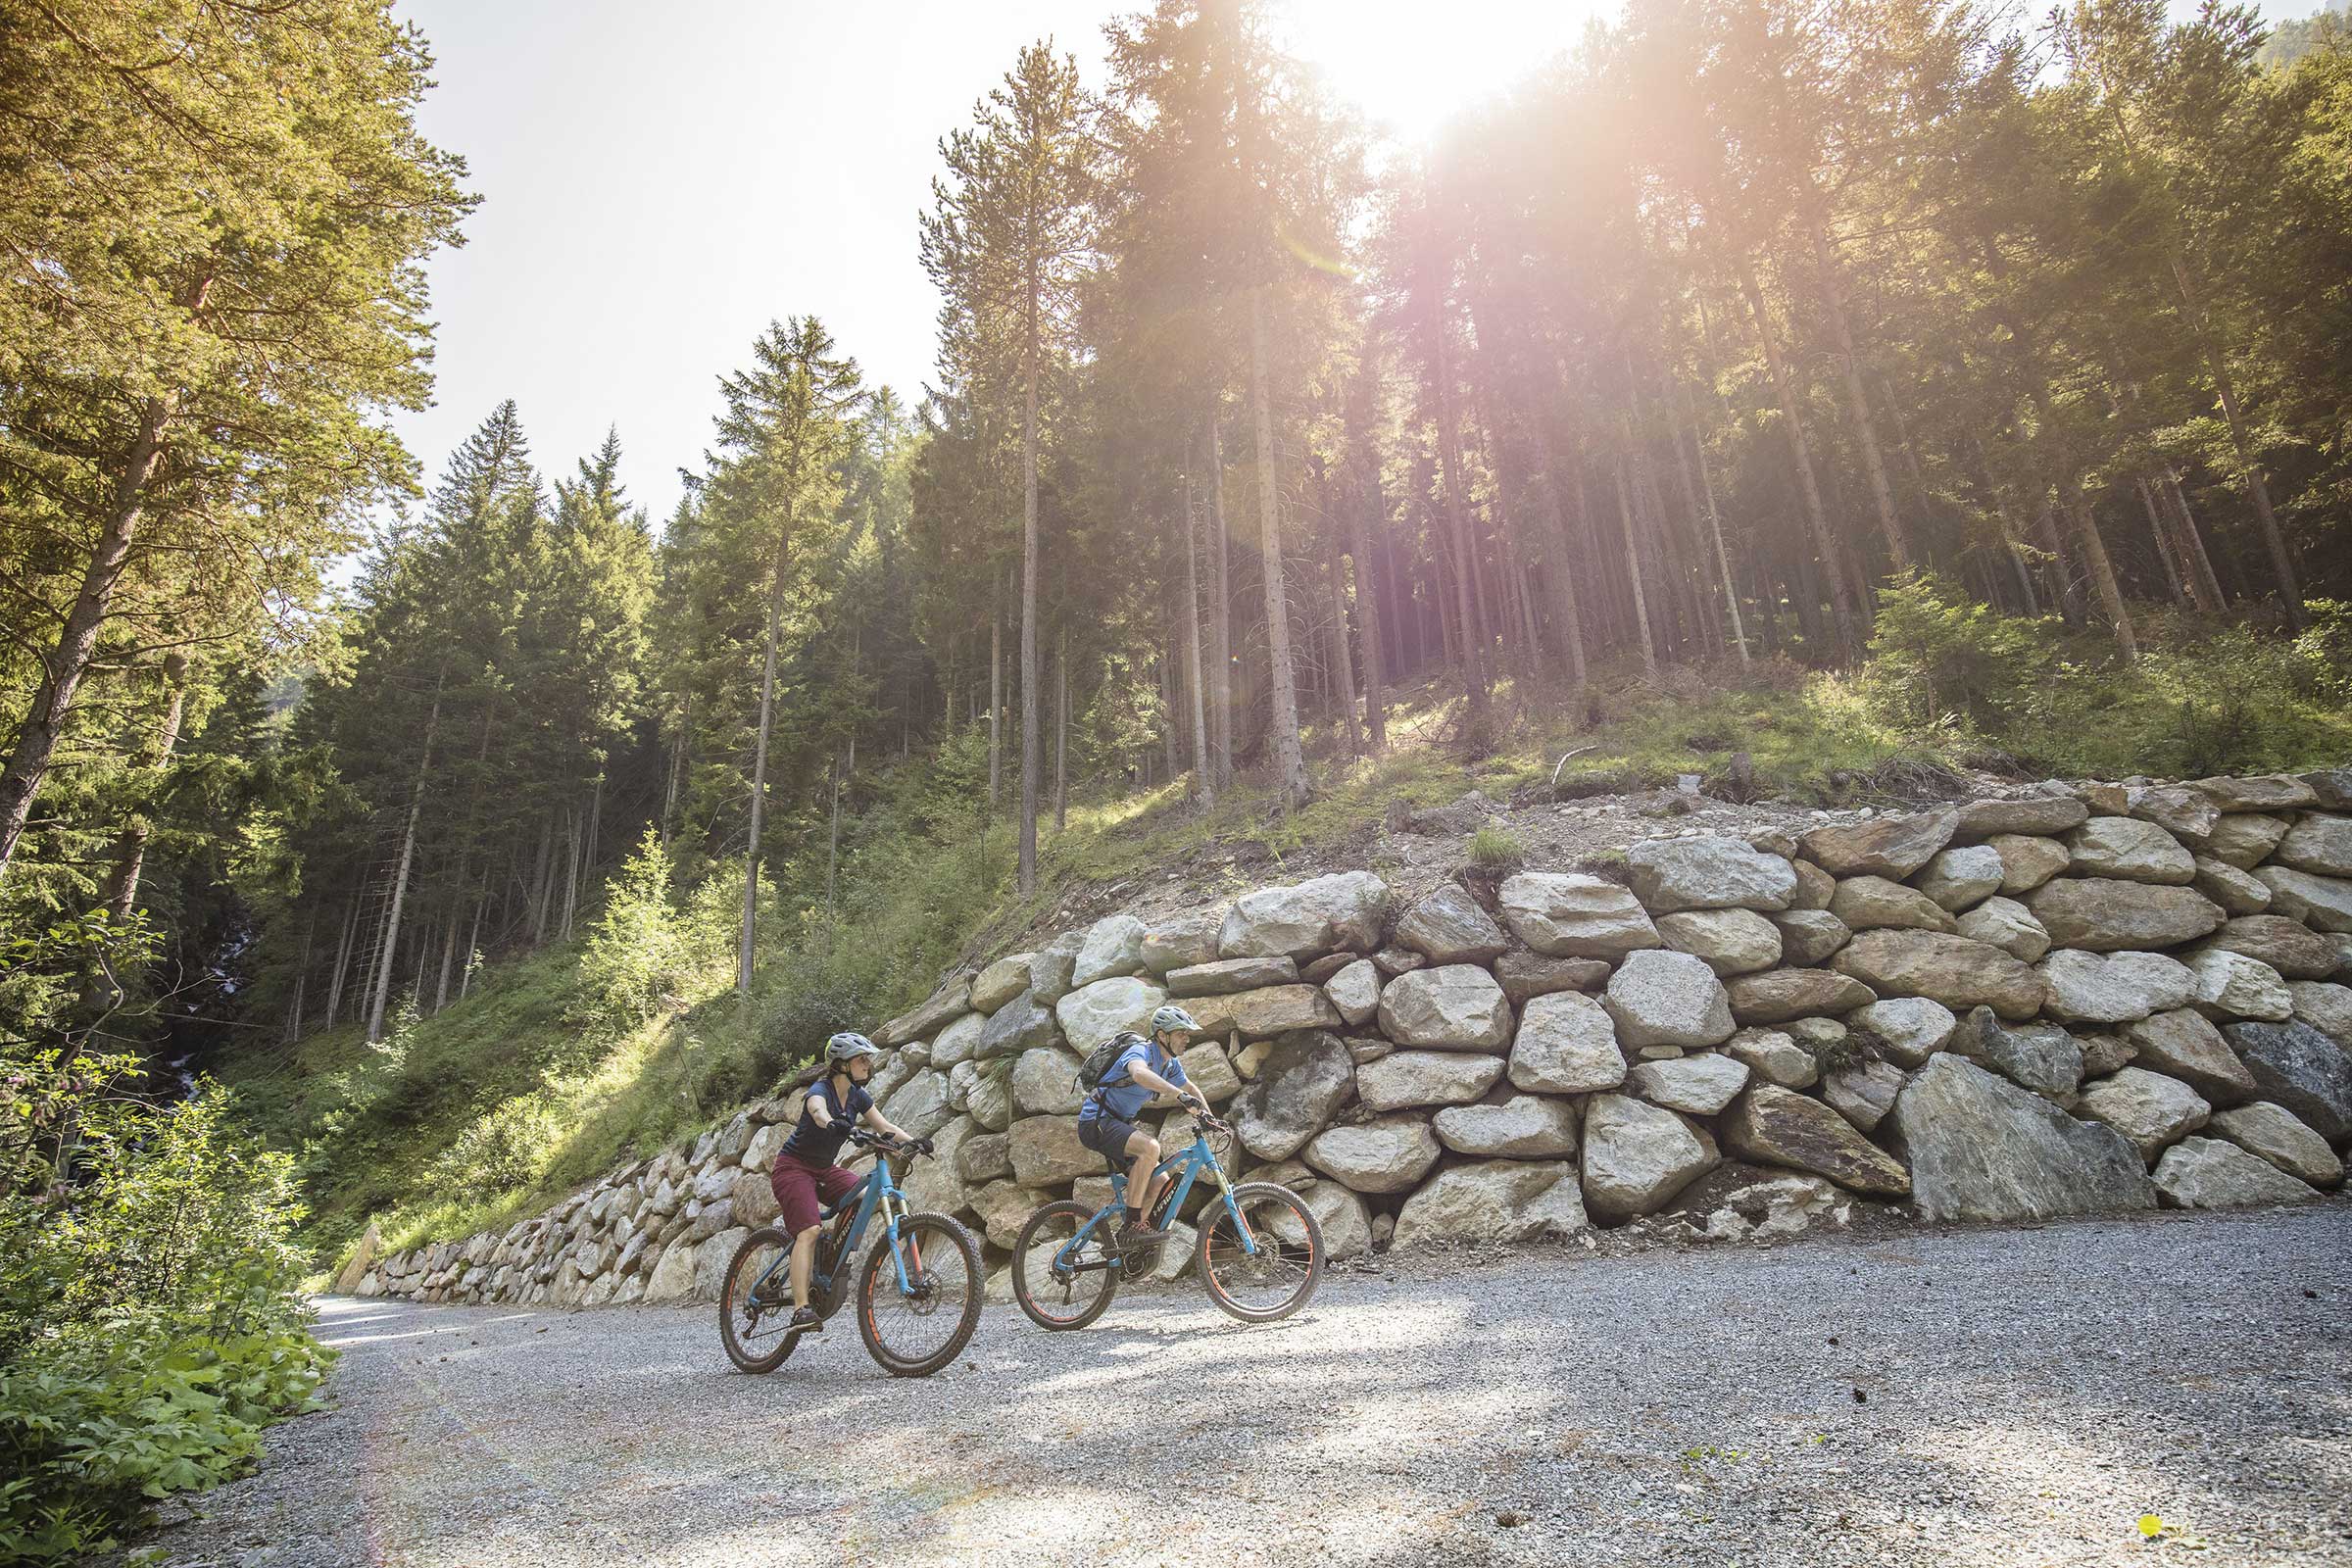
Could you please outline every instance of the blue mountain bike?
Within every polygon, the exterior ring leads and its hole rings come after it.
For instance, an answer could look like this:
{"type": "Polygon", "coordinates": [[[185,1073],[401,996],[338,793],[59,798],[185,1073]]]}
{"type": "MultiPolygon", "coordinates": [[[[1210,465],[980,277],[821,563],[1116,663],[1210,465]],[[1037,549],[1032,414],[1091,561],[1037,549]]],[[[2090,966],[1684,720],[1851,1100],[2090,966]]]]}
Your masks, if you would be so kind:
{"type": "MultiPolygon", "coordinates": [[[[1182,1214],[1197,1178],[1206,1172],[1215,1190],[1199,1215],[1193,1264],[1213,1301],[1233,1318],[1259,1324],[1287,1317],[1307,1303],[1319,1280],[1325,1254],[1318,1223],[1299,1196],[1273,1183],[1230,1183],[1207,1134],[1231,1135],[1229,1123],[1198,1111],[1193,1144],[1164,1158],[1153,1171],[1153,1188],[1164,1190],[1150,1213],[1152,1226],[1163,1229],[1182,1214]]],[[[1071,1330],[1089,1325],[1106,1309],[1122,1278],[1148,1277],[1155,1267],[1165,1242],[1122,1250],[1116,1243],[1128,1184],[1122,1162],[1105,1157],[1111,1169],[1112,1201],[1099,1210],[1070,1200],[1045,1205],[1028,1217],[1014,1249],[1012,1284],[1017,1301],[1032,1321],[1049,1330],[1071,1330]]]]}
{"type": "MultiPolygon", "coordinates": [[[[963,1226],[944,1214],[907,1212],[906,1198],[894,1179],[890,1157],[927,1152],[928,1146],[902,1144],[858,1128],[850,1139],[879,1152],[873,1170],[838,1202],[820,1211],[831,1227],[820,1233],[811,1271],[810,1303],[822,1320],[835,1315],[856,1284],[859,1333],[870,1355],[886,1371],[897,1376],[926,1376],[951,1364],[969,1343],[982,1309],[984,1279],[978,1246],[963,1226]],[[883,1231],[859,1263],[857,1249],[878,1213],[883,1231]]],[[[740,1245],[727,1269],[719,1302],[721,1340],[729,1358],[746,1373],[770,1373],[790,1355],[805,1333],[789,1327],[794,1310],[788,1282],[792,1237],[779,1226],[756,1228],[740,1245]]]]}

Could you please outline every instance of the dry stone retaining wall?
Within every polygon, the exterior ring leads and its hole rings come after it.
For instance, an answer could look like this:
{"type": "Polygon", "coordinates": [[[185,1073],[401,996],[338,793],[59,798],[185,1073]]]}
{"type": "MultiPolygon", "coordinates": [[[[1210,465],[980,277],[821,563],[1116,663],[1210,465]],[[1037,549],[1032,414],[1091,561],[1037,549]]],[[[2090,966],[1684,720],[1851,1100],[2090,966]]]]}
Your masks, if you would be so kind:
{"type": "MultiPolygon", "coordinates": [[[[2004,1220],[2170,1206],[2214,1207],[2306,1200],[2341,1183],[2352,1106],[2352,767],[2317,773],[2164,785],[2042,784],[2002,799],[1740,839],[1686,833],[1636,845],[1619,874],[1532,866],[1490,886],[1446,885],[1403,907],[1369,870],[1327,875],[1155,923],[1118,914],[962,975],[876,1036],[893,1050],[874,1086],[887,1116],[939,1147],[907,1179],[913,1205],[963,1216],[1000,1260],[1029,1211],[1055,1196],[1107,1197],[1102,1162],[1076,1142],[1074,1074],[1083,1052],[1180,998],[1206,1027],[1184,1058],[1190,1077],[1238,1128],[1238,1173],[1294,1184],[1319,1215],[1334,1255],[1436,1240],[1521,1241],[1635,1222],[1713,1238],[1782,1234],[1869,1202],[1911,1203],[1926,1220],[2004,1220]]],[[[591,1305],[710,1297],[740,1237],[776,1213],[766,1172],[801,1105],[793,1092],[746,1108],[700,1139],[620,1170],[514,1228],[377,1260],[356,1289],[426,1299],[591,1305]]],[[[1162,1143],[1190,1141],[1188,1117],[1173,1112],[1162,1143]]]]}

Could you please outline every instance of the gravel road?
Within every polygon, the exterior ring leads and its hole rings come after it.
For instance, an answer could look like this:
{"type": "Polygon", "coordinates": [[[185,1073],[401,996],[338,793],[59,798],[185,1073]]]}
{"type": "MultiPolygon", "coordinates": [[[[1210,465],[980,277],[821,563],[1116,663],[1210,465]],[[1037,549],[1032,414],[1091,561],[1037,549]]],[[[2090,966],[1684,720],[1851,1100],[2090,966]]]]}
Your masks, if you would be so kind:
{"type": "Polygon", "coordinates": [[[2227,1564],[2352,1562],[2352,1200],[2293,1211],[1812,1240],[1776,1248],[1592,1257],[1578,1249],[1476,1265],[1421,1258],[1331,1277],[1300,1319],[1261,1329],[1231,1324],[1189,1290],[1125,1298],[1092,1330],[1051,1337],[993,1303],[964,1361],[928,1382],[890,1380],[870,1362],[846,1319],[766,1379],[736,1374],[720,1352],[711,1309],[548,1311],[327,1300],[320,1332],[345,1352],[331,1387],[340,1407],[274,1430],[265,1464],[155,1537],[156,1560],[183,1565],[956,1564],[1664,1564],[2104,1563],[2171,1556],[2227,1564]],[[2135,1521],[2152,1512],[2168,1534],[2144,1544],[2135,1521]]]}

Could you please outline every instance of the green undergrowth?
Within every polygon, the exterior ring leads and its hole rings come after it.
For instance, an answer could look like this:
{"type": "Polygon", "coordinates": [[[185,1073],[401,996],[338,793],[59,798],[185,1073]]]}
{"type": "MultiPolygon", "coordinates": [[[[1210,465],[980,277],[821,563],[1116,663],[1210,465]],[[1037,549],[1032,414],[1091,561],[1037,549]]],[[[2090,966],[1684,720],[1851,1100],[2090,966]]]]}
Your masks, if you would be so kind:
{"type": "MultiPolygon", "coordinates": [[[[833,904],[824,904],[821,842],[765,886],[757,981],[748,1000],[732,990],[742,886],[739,864],[675,865],[649,839],[573,941],[486,970],[466,1000],[429,1018],[404,1017],[379,1048],[349,1026],[227,1065],[248,1120],[298,1159],[313,1214],[306,1237],[323,1263],[374,1219],[395,1248],[510,1224],[623,1160],[652,1153],[771,1089],[836,1028],[870,1028],[920,1001],[944,970],[1002,952],[1177,870],[1200,901],[1348,860],[1371,864],[1377,826],[1396,802],[1419,810],[1476,791],[1507,803],[1592,795],[1664,785],[1693,773],[1711,790],[1812,804],[1900,800],[1953,787],[1961,768],[2097,777],[2301,768],[2352,760],[2347,616],[2319,605],[2320,629],[2296,640],[2167,616],[2142,618],[2143,657],[2125,663],[2109,639],[1990,615],[1921,582],[1886,594],[1870,660],[1852,672],[1810,671],[1778,659],[1667,670],[1653,683],[1633,667],[1596,668],[1583,695],[1499,687],[1482,755],[1466,755],[1459,682],[1434,679],[1391,693],[1389,750],[1368,758],[1309,729],[1310,804],[1284,814],[1263,772],[1246,772],[1209,807],[1188,797],[1186,781],[1116,794],[1078,792],[1063,832],[1043,824],[1038,891],[1015,894],[1012,827],[985,811],[986,742],[970,731],[888,776],[846,833],[833,904]]],[[[1497,828],[1464,851],[1489,870],[1519,863],[1520,839],[1497,828]]]]}

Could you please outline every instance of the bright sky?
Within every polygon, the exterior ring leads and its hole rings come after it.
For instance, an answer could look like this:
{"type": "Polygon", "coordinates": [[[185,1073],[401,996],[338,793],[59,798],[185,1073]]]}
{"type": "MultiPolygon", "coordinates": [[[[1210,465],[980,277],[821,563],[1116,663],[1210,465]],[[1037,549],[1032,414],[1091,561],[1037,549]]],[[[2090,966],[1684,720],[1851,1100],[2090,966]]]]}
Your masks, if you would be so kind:
{"type": "MultiPolygon", "coordinates": [[[[395,9],[432,41],[438,85],[420,111],[426,136],[466,158],[482,205],[467,227],[468,243],[430,264],[436,332],[436,406],[396,422],[429,475],[502,398],[515,398],[543,470],[564,473],[615,424],[625,449],[624,482],[660,524],[677,500],[677,468],[699,466],[717,408],[716,385],[771,318],[815,313],[873,380],[891,382],[911,405],[932,368],[937,297],[919,268],[916,216],[928,207],[939,141],[1008,68],[1020,45],[1049,33],[1101,85],[1102,21],[1138,7],[1072,0],[906,0],[882,6],[798,0],[399,0],[395,9]]],[[[1300,52],[1323,63],[1338,92],[1411,134],[1574,40],[1595,0],[1449,0],[1439,8],[1397,0],[1292,0],[1300,52]]]]}
{"type": "MultiPolygon", "coordinates": [[[[932,368],[936,297],[918,264],[916,218],[929,204],[938,144],[1033,38],[1050,35],[1101,85],[1102,21],[1141,5],[1071,0],[906,0],[872,6],[832,0],[397,0],[396,13],[419,25],[435,49],[439,84],[420,112],[427,136],[469,160],[470,188],[484,197],[463,247],[429,264],[438,330],[436,406],[396,422],[429,475],[502,398],[516,398],[542,469],[563,474],[616,425],[625,450],[623,480],[660,524],[679,494],[678,467],[699,467],[717,407],[716,385],[771,318],[814,313],[868,374],[914,402],[932,368]]],[[[1288,24],[1298,52],[1322,66],[1335,92],[1406,138],[1421,138],[1454,109],[1501,87],[1567,46],[1616,0],[1288,0],[1288,24]]]]}

